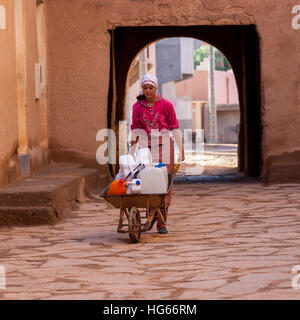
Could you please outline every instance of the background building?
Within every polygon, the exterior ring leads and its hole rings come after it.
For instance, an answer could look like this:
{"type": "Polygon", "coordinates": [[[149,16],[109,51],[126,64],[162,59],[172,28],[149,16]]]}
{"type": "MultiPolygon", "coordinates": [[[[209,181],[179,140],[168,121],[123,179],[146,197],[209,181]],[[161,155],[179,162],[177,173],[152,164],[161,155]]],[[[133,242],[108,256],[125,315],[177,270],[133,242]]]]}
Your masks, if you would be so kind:
{"type": "MultiPolygon", "coordinates": [[[[136,101],[136,97],[140,89],[140,80],[143,75],[147,73],[151,73],[156,74],[159,82],[158,92],[165,98],[171,101],[174,105],[183,135],[185,129],[192,129],[192,135],[185,137],[191,140],[196,137],[196,129],[204,129],[204,140],[209,142],[209,114],[208,110],[209,92],[209,85],[208,58],[205,58],[203,62],[194,71],[194,61],[193,54],[194,50],[201,46],[201,41],[189,38],[167,38],[159,41],[142,50],[132,64],[128,75],[127,118],[129,122],[128,131],[131,122],[132,112],[132,106],[136,101]]],[[[232,70],[226,71],[215,70],[215,98],[217,110],[217,138],[216,142],[225,143],[238,143],[238,131],[240,116],[238,94],[235,79],[232,70]]]]}
{"type": "MultiPolygon", "coordinates": [[[[238,143],[238,131],[240,118],[239,101],[236,83],[233,72],[232,70],[224,71],[215,70],[215,77],[214,81],[215,85],[215,100],[217,111],[217,142],[224,143],[238,143]]],[[[203,62],[197,68],[194,72],[194,76],[189,79],[177,82],[176,85],[176,94],[181,97],[190,96],[192,100],[193,124],[193,133],[197,129],[205,129],[205,139],[207,142],[209,133],[208,127],[209,123],[208,118],[208,91],[209,93],[208,87],[209,83],[208,79],[209,75],[208,68],[208,60],[206,57],[203,62]]]]}
{"type": "MultiPolygon", "coordinates": [[[[119,120],[126,120],[126,80],[129,68],[135,56],[144,48],[161,39],[182,37],[201,39],[222,51],[228,59],[233,69],[238,90],[240,113],[239,148],[239,170],[250,176],[261,176],[266,181],[291,181],[300,180],[299,166],[300,160],[300,138],[298,132],[300,99],[299,94],[299,31],[292,28],[291,23],[294,16],[291,12],[292,5],[278,0],[255,3],[251,0],[243,1],[233,0],[229,7],[226,0],[212,1],[205,6],[199,1],[186,0],[170,1],[133,2],[129,0],[102,1],[94,0],[0,0],[0,106],[1,110],[0,127],[0,187],[54,162],[75,162],[87,167],[98,168],[100,173],[109,175],[111,171],[108,165],[99,166],[95,154],[102,141],[95,141],[99,129],[110,128],[116,131],[119,120]]],[[[181,69],[182,77],[191,71],[181,69]]],[[[165,81],[181,80],[177,78],[165,81]]]]}
{"type": "Polygon", "coordinates": [[[176,89],[176,82],[193,77],[194,71],[193,55],[194,47],[194,40],[190,38],[170,38],[156,42],[156,57],[157,61],[156,66],[157,74],[160,86],[160,91],[164,97],[173,103],[175,109],[182,133],[183,134],[184,129],[192,129],[192,105],[191,92],[187,92],[185,97],[178,96],[176,89]]]}

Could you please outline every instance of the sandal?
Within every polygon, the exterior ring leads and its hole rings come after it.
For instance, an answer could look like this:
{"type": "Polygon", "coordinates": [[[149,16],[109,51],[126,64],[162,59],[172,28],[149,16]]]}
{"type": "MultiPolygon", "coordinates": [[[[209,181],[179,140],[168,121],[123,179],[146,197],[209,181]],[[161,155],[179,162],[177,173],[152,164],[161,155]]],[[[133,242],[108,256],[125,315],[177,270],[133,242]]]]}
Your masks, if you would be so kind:
{"type": "Polygon", "coordinates": [[[168,232],[165,226],[164,226],[158,230],[158,233],[161,234],[167,234],[168,232]]]}

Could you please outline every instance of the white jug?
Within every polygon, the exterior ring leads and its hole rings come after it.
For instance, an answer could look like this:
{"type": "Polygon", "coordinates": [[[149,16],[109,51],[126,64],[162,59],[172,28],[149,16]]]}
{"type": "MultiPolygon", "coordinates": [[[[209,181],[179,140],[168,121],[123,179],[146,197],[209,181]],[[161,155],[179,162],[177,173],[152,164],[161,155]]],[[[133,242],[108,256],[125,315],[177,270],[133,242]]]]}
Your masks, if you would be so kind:
{"type": "Polygon", "coordinates": [[[132,181],[131,181],[127,184],[128,186],[127,190],[127,194],[130,194],[141,193],[142,188],[141,184],[141,180],[139,179],[132,179],[132,181]]]}
{"type": "MultiPolygon", "coordinates": [[[[119,158],[119,159],[120,170],[121,176],[124,180],[128,175],[131,171],[133,177],[133,168],[137,167],[136,166],[136,163],[132,155],[128,154],[124,154],[126,155],[121,155],[119,158]]],[[[130,180],[130,178],[126,180],[130,180]]]]}
{"type": "Polygon", "coordinates": [[[135,152],[135,159],[137,163],[141,163],[147,165],[145,166],[152,165],[152,158],[151,153],[149,148],[140,148],[142,149],[137,149],[135,152]]]}
{"type": "Polygon", "coordinates": [[[168,189],[168,173],[166,165],[162,164],[157,165],[159,166],[151,167],[147,167],[139,172],[138,177],[141,181],[141,193],[144,194],[162,194],[167,193],[168,189]]]}

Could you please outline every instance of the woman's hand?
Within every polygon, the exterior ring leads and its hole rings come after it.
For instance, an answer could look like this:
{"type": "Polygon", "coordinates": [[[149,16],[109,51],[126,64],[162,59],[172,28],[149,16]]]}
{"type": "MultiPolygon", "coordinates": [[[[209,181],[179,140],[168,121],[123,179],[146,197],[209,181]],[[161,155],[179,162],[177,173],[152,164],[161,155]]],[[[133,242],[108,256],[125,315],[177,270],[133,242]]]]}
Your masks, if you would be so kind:
{"type": "Polygon", "coordinates": [[[172,130],[172,133],[175,139],[177,145],[179,149],[179,155],[177,161],[179,163],[185,160],[185,157],[183,144],[181,132],[179,128],[177,128],[172,130]]]}
{"type": "Polygon", "coordinates": [[[184,161],[185,159],[185,155],[183,147],[182,148],[182,152],[179,153],[177,161],[179,163],[184,161]]]}

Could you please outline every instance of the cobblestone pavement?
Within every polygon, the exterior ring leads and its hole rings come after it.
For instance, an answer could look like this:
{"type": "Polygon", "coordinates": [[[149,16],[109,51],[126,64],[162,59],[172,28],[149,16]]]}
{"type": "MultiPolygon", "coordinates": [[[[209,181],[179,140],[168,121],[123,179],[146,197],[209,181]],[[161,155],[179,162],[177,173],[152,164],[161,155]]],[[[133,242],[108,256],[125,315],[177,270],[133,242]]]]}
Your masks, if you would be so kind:
{"type": "MultiPolygon", "coordinates": [[[[237,171],[238,162],[237,155],[237,144],[205,144],[202,153],[201,151],[196,154],[190,151],[185,150],[185,161],[180,167],[177,174],[180,176],[185,175],[204,175],[235,174],[237,171]]],[[[194,150],[196,148],[194,145],[194,150]]]]}
{"type": "Polygon", "coordinates": [[[257,182],[228,183],[174,184],[174,195],[168,222],[169,235],[159,235],[153,230],[142,234],[140,244],[131,244],[127,235],[116,232],[119,215],[119,210],[113,208],[102,200],[83,203],[73,216],[58,224],[51,226],[40,226],[5,228],[0,229],[0,264],[6,268],[6,289],[0,289],[0,299],[179,299],[300,299],[300,291],[292,288],[292,279],[297,275],[291,271],[295,265],[300,265],[300,201],[299,197],[300,185],[291,184],[264,186],[257,182]]]}

